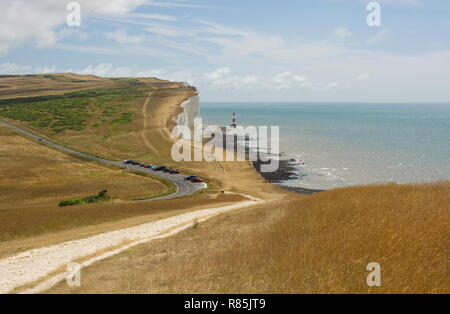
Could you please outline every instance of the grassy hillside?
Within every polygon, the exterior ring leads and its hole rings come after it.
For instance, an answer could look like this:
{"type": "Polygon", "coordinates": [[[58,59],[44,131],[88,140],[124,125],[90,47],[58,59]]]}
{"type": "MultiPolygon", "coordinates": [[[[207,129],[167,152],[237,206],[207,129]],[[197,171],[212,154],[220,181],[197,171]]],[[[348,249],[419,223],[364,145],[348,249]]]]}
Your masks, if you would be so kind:
{"type": "Polygon", "coordinates": [[[0,99],[0,118],[20,126],[69,147],[98,156],[114,160],[132,159],[150,163],[161,164],[178,169],[184,173],[199,175],[207,181],[209,189],[201,193],[217,192],[222,189],[259,195],[261,197],[271,198],[279,192],[277,188],[265,182],[253,168],[249,162],[185,162],[177,163],[172,160],[171,151],[174,140],[170,135],[177,116],[182,110],[180,103],[197,94],[196,89],[180,83],[169,82],[150,78],[128,79],[109,79],[67,74],[58,74],[51,77],[42,75],[21,77],[0,77],[0,85],[6,85],[15,80],[17,94],[10,94],[10,98],[0,99]],[[45,92],[40,92],[24,97],[20,91],[33,90],[38,81],[47,88],[45,92]],[[72,80],[82,81],[89,89],[72,91],[79,83],[72,80]],[[61,90],[63,86],[68,89],[61,90]]]}
{"type": "MultiPolygon", "coordinates": [[[[230,200],[210,194],[211,189],[186,199],[147,203],[133,201],[167,193],[172,188],[168,183],[110,168],[72,158],[42,146],[18,135],[2,126],[0,134],[0,255],[38,246],[52,244],[62,241],[130,226],[205,206],[218,206],[230,200]],[[82,199],[95,194],[106,189],[114,201],[80,206],[58,207],[60,201],[82,199]],[[96,225],[95,230],[88,227],[96,225]]],[[[0,77],[0,85],[5,85],[14,80],[17,93],[8,98],[0,99],[0,118],[72,148],[116,160],[130,159],[163,164],[181,169],[185,167],[183,173],[193,173],[187,162],[184,166],[171,162],[170,149],[173,142],[168,126],[173,124],[174,119],[181,109],[179,103],[196,94],[196,89],[184,85],[150,78],[130,79],[105,79],[88,76],[76,76],[65,74],[49,78],[42,75],[32,76],[12,76],[0,77]],[[73,90],[81,83],[70,80],[85,81],[89,89],[73,90]],[[46,89],[23,96],[24,92],[35,90],[38,85],[46,89]]],[[[220,182],[208,168],[214,166],[198,163],[199,175],[204,174],[208,182],[220,182]]],[[[254,176],[264,182],[255,172],[254,176]]]]}
{"type": "MultiPolygon", "coordinates": [[[[141,145],[124,147],[130,140],[141,142],[140,133],[143,124],[142,117],[143,106],[151,91],[155,93],[155,99],[159,95],[167,94],[180,96],[180,102],[196,92],[193,88],[186,88],[180,84],[151,79],[97,79],[104,83],[108,82],[108,88],[96,89],[97,85],[87,77],[85,81],[90,83],[90,89],[78,91],[47,95],[36,94],[31,97],[11,97],[20,95],[16,94],[7,99],[0,99],[0,118],[7,119],[48,137],[52,138],[78,149],[94,153],[109,158],[122,158],[130,152],[134,155],[141,145]],[[133,137],[134,133],[138,133],[138,138],[133,137]],[[128,152],[124,151],[126,147],[128,152]]],[[[32,89],[34,81],[39,78],[43,80],[42,76],[21,77],[20,81],[23,85],[17,86],[18,91],[32,89]]],[[[56,92],[60,80],[66,81],[71,76],[63,75],[56,75],[57,79],[50,79],[47,86],[49,90],[56,92]]],[[[85,76],[77,76],[80,81],[85,76]]],[[[138,153],[145,155],[145,151],[138,153]]],[[[0,78],[0,83],[5,79],[0,78]]],[[[163,117],[165,122],[168,117],[163,117]]]]}
{"type": "MultiPolygon", "coordinates": [[[[81,75],[66,73],[64,74],[51,74],[29,75],[6,75],[0,76],[0,99],[8,99],[15,98],[32,97],[50,95],[59,95],[72,92],[85,90],[118,88],[124,86],[123,80],[117,79],[110,79],[102,78],[90,75],[81,75]]],[[[154,81],[159,81],[155,79],[154,81]]]]}
{"type": "Polygon", "coordinates": [[[121,169],[111,168],[77,159],[41,145],[19,135],[6,127],[0,126],[0,257],[7,256],[25,250],[75,239],[113,230],[132,226],[207,206],[219,206],[236,199],[228,197],[217,198],[205,195],[181,199],[145,203],[133,201],[167,193],[174,185],[157,177],[137,175],[121,169]],[[109,201],[85,205],[62,207],[58,206],[61,201],[82,198],[96,194],[105,189],[113,199],[109,201]]]}
{"type": "MultiPolygon", "coordinates": [[[[36,233],[51,231],[51,227],[45,224],[59,215],[67,214],[70,210],[58,207],[59,201],[82,198],[106,189],[116,202],[121,201],[130,201],[136,198],[143,198],[166,193],[169,188],[166,183],[156,179],[136,175],[121,169],[110,168],[70,157],[64,154],[43,146],[19,135],[5,127],[0,125],[0,241],[6,240],[33,233],[27,229],[34,226],[36,233]],[[45,225],[39,225],[37,221],[41,221],[45,225]],[[47,217],[43,212],[49,213],[47,217]]],[[[86,213],[87,208],[83,206],[77,206],[70,212],[86,213]]],[[[58,228],[64,229],[63,222],[58,228]]],[[[74,220],[73,225],[78,225],[74,220]]]]}
{"type": "Polygon", "coordinates": [[[169,293],[390,293],[450,293],[450,182],[425,185],[387,185],[346,188],[269,204],[245,210],[235,214],[218,217],[197,227],[170,238],[157,241],[138,247],[83,270],[83,285],[79,288],[72,289],[63,284],[53,289],[51,293],[169,293]],[[368,272],[365,267],[372,261],[381,264],[382,286],[369,288],[366,283],[368,272]]]}

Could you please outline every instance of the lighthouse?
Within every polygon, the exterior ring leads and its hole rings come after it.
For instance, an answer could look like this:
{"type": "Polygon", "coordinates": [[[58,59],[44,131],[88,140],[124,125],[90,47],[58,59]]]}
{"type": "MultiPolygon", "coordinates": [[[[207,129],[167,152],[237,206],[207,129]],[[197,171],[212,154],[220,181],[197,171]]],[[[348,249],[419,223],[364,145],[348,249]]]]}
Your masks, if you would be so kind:
{"type": "Polygon", "coordinates": [[[232,128],[236,128],[237,127],[236,122],[236,114],[237,113],[233,112],[233,118],[231,126],[232,128]]]}

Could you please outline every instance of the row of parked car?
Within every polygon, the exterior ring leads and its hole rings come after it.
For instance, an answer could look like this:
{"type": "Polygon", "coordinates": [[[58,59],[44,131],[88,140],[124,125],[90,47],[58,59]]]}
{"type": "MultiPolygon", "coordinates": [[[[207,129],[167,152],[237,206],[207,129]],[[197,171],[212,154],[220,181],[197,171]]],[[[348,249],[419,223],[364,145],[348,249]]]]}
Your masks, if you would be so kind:
{"type": "MultiPolygon", "coordinates": [[[[177,170],[168,168],[165,166],[160,166],[149,164],[142,163],[131,160],[126,160],[122,162],[125,164],[137,166],[155,171],[161,171],[165,173],[175,174],[179,174],[181,173],[177,170]]],[[[193,174],[192,176],[186,177],[185,176],[184,180],[193,182],[194,183],[200,183],[204,181],[193,174]]]]}

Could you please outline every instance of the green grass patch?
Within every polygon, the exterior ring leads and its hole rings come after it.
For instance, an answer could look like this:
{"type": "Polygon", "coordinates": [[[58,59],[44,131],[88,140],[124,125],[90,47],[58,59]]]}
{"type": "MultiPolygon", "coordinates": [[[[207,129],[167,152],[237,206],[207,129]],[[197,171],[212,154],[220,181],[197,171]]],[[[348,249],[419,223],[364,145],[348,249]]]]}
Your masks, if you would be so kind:
{"type": "Polygon", "coordinates": [[[129,112],[123,113],[115,120],[111,121],[112,117],[117,117],[120,112],[130,105],[129,101],[140,97],[140,93],[134,92],[132,87],[124,88],[101,90],[91,90],[81,91],[59,95],[54,95],[0,100],[0,116],[9,119],[29,123],[32,127],[39,128],[46,128],[51,130],[53,134],[61,133],[67,130],[78,131],[82,131],[100,115],[101,121],[95,121],[98,125],[108,123],[116,125],[124,125],[130,123],[133,119],[133,114],[129,112]]]}
{"type": "Polygon", "coordinates": [[[112,121],[112,124],[117,124],[122,125],[127,124],[131,122],[132,122],[133,118],[133,113],[127,112],[125,113],[124,113],[117,119],[112,121]]]}
{"type": "Polygon", "coordinates": [[[81,199],[66,200],[59,203],[59,207],[71,206],[78,205],[88,204],[100,202],[103,202],[111,200],[111,198],[108,194],[107,190],[104,190],[93,196],[89,196],[81,199]]]}
{"type": "Polygon", "coordinates": [[[125,88],[118,88],[114,89],[92,90],[86,90],[74,92],[58,95],[46,95],[42,96],[26,97],[6,99],[0,99],[0,105],[10,105],[17,104],[42,102],[46,101],[66,99],[85,97],[92,97],[107,96],[125,94],[129,93],[129,89],[125,88]]]}

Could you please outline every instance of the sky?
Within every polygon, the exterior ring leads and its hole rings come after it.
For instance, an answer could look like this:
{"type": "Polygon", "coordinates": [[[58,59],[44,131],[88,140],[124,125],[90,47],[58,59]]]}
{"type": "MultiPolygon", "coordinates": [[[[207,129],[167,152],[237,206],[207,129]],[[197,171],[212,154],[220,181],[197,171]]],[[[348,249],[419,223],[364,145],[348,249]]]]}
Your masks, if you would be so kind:
{"type": "Polygon", "coordinates": [[[202,101],[227,102],[277,102],[450,102],[450,0],[380,0],[381,26],[369,26],[367,22],[369,0],[287,0],[277,1],[255,0],[80,0],[81,26],[69,26],[67,4],[72,1],[58,0],[0,0],[0,74],[21,74],[70,72],[110,77],[148,76],[186,82],[198,88],[202,101]]]}

